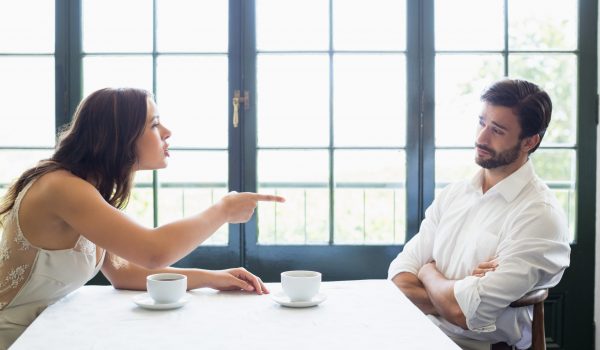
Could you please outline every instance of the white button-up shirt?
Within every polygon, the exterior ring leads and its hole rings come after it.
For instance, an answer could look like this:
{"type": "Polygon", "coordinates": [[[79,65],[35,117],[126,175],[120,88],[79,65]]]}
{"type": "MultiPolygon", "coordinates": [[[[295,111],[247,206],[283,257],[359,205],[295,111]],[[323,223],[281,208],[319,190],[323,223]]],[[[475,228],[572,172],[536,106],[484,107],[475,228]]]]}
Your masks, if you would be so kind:
{"type": "Polygon", "coordinates": [[[510,308],[509,304],[531,290],[552,287],[558,283],[569,264],[570,249],[567,224],[564,213],[552,192],[535,174],[532,164],[529,160],[519,169],[483,194],[482,189],[483,169],[470,181],[464,181],[447,186],[427,210],[419,232],[405,245],[403,250],[390,265],[388,275],[390,279],[403,272],[417,273],[424,264],[435,260],[437,269],[448,279],[457,280],[454,286],[454,295],[465,317],[469,330],[465,330],[439,317],[429,316],[448,335],[474,339],[493,343],[503,341],[521,348],[528,347],[531,341],[531,308],[510,308]],[[495,271],[486,273],[484,277],[471,276],[472,271],[482,262],[491,260],[497,256],[499,265],[495,271]]]}

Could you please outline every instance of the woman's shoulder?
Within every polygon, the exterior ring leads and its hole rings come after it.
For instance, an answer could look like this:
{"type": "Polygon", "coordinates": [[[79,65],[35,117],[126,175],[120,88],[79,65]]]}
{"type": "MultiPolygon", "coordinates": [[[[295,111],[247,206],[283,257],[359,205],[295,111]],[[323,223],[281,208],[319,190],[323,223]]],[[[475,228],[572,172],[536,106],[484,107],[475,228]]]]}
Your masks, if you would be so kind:
{"type": "Polygon", "coordinates": [[[36,180],[36,187],[43,191],[46,191],[54,195],[60,195],[61,193],[68,194],[76,193],[79,191],[96,191],[94,187],[90,183],[66,170],[58,169],[42,175],[36,180]]]}

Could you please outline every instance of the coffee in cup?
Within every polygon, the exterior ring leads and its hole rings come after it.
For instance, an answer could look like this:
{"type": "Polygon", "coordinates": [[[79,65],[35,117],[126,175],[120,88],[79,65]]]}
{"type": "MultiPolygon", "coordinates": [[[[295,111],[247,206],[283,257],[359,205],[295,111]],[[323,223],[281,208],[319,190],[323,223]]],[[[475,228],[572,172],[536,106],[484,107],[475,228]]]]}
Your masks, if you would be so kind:
{"type": "Polygon", "coordinates": [[[146,281],[147,290],[151,298],[155,300],[158,303],[173,303],[179,301],[184,295],[187,289],[187,276],[175,273],[160,273],[147,276],[146,281]]]}
{"type": "Polygon", "coordinates": [[[313,271],[297,270],[292,271],[286,271],[281,273],[281,283],[284,293],[289,297],[291,301],[308,301],[318,294],[320,287],[322,277],[321,273],[313,271]]]}

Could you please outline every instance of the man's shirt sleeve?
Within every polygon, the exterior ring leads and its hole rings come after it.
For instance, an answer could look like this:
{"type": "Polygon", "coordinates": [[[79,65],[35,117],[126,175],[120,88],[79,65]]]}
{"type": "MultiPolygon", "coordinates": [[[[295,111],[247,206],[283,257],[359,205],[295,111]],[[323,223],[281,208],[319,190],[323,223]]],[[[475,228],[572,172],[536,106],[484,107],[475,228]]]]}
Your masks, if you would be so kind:
{"type": "Polygon", "coordinates": [[[454,295],[465,316],[468,327],[471,331],[488,332],[496,330],[495,321],[503,311],[512,302],[518,299],[531,290],[554,287],[559,281],[569,263],[570,247],[568,241],[568,232],[563,213],[554,207],[541,205],[536,208],[529,208],[518,216],[508,233],[498,247],[498,268],[482,277],[469,276],[456,282],[454,288],[454,295]]]}
{"type": "Polygon", "coordinates": [[[409,272],[416,275],[421,267],[432,260],[435,234],[442,214],[442,207],[448,194],[450,186],[447,186],[426,211],[424,220],[422,221],[419,232],[408,242],[404,246],[403,251],[399,253],[397,257],[391,263],[388,270],[388,279],[392,279],[398,274],[402,272],[409,272]]]}

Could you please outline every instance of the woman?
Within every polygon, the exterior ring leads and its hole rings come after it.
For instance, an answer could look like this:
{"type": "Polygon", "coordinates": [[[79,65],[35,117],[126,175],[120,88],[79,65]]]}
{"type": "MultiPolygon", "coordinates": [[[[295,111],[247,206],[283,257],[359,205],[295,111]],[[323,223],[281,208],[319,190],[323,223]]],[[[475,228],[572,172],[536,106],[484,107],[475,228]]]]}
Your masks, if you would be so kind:
{"type": "Polygon", "coordinates": [[[0,348],[6,348],[15,340],[45,307],[83,285],[101,269],[115,288],[145,290],[145,276],[159,272],[178,272],[188,276],[188,288],[209,287],[221,290],[241,289],[261,294],[269,292],[260,279],[242,268],[217,271],[166,267],[188,254],[225,223],[244,223],[251,217],[258,201],[284,201],[282,197],[249,193],[230,193],[202,213],[152,229],[141,226],[130,219],[119,210],[125,207],[130,194],[135,171],[167,167],[169,130],[161,124],[157,109],[150,93],[137,89],[103,89],[93,93],[80,103],[70,126],[62,133],[53,156],[24,172],[10,188],[0,204],[0,222],[3,232],[0,242],[0,348]]]}

